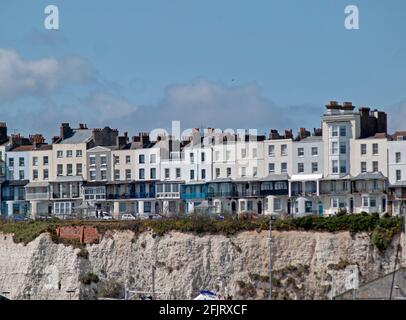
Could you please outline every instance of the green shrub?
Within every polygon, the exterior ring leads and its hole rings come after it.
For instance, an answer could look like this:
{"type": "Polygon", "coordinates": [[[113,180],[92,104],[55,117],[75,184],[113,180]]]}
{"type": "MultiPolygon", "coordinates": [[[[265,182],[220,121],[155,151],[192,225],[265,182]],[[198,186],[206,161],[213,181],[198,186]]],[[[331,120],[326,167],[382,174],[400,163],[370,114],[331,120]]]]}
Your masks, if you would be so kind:
{"type": "Polygon", "coordinates": [[[98,288],[97,293],[97,298],[106,298],[119,299],[123,299],[124,297],[124,286],[122,283],[115,280],[109,280],[107,281],[103,281],[98,288]]]}
{"type": "Polygon", "coordinates": [[[239,280],[238,282],[237,280],[237,285],[238,285],[240,289],[239,289],[238,293],[245,298],[249,297],[250,298],[256,297],[255,296],[257,292],[253,284],[244,282],[239,280]]]}
{"type": "Polygon", "coordinates": [[[374,245],[381,251],[384,251],[388,247],[391,242],[393,238],[394,234],[393,230],[387,229],[381,228],[383,227],[378,226],[376,230],[372,233],[371,240],[374,245]]]}
{"type": "Polygon", "coordinates": [[[86,285],[90,285],[92,283],[97,283],[99,282],[99,278],[96,274],[92,273],[88,273],[80,277],[79,281],[84,284],[86,285]]]}
{"type": "Polygon", "coordinates": [[[347,212],[346,208],[340,208],[338,211],[337,216],[342,216],[347,214],[347,212]]]}
{"type": "Polygon", "coordinates": [[[87,249],[83,248],[77,253],[77,256],[85,259],[88,259],[89,253],[87,249]]]}
{"type": "Polygon", "coordinates": [[[268,282],[269,281],[269,277],[268,275],[264,275],[254,274],[250,273],[249,276],[252,281],[264,282],[268,282]]]}

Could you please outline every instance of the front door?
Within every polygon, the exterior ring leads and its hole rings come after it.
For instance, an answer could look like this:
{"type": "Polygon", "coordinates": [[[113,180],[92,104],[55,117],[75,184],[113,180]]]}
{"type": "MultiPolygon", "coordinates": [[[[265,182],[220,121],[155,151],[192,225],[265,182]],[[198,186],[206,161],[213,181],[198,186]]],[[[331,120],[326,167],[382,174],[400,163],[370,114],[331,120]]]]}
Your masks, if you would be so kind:
{"type": "Polygon", "coordinates": [[[262,214],[262,202],[260,201],[258,201],[257,206],[257,210],[258,214],[262,214]]]}
{"type": "Polygon", "coordinates": [[[386,198],[384,197],[382,197],[382,213],[386,212],[386,198]]]}
{"type": "Polygon", "coordinates": [[[318,204],[318,212],[319,216],[323,216],[323,203],[320,201],[318,204]]]}
{"type": "Polygon", "coordinates": [[[236,213],[236,202],[234,201],[231,203],[232,213],[236,213]]]}

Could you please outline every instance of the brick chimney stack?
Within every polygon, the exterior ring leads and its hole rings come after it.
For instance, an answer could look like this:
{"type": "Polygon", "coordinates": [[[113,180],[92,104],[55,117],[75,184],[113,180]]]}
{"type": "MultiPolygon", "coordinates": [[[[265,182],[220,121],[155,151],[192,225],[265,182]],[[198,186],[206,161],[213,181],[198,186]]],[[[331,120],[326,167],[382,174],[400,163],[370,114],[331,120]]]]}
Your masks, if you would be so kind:
{"type": "Polygon", "coordinates": [[[125,146],[129,141],[128,132],[124,132],[124,135],[122,136],[117,136],[117,146],[120,147],[125,146]]]}
{"type": "Polygon", "coordinates": [[[2,144],[6,142],[7,140],[8,142],[7,127],[7,126],[5,122],[0,122],[0,144],[2,144]]]}
{"type": "Polygon", "coordinates": [[[333,100],[332,101],[328,101],[330,102],[326,105],[326,108],[330,110],[335,110],[333,109],[337,110],[342,108],[342,106],[338,104],[338,102],[333,100]]]}
{"type": "Polygon", "coordinates": [[[305,138],[310,136],[310,132],[308,131],[304,128],[300,128],[298,132],[297,140],[300,140],[305,139],[305,138]]]}
{"type": "Polygon", "coordinates": [[[72,136],[73,132],[72,128],[70,127],[69,123],[62,123],[60,127],[60,136],[61,140],[64,140],[72,136]]]}
{"type": "MultiPolygon", "coordinates": [[[[133,136],[132,138],[132,142],[136,144],[136,145],[141,147],[145,145],[150,143],[150,138],[148,133],[144,132],[140,132],[137,136],[133,136]]],[[[157,141],[159,141],[163,138],[159,136],[157,137],[157,141]]]]}
{"type": "Polygon", "coordinates": [[[284,135],[285,139],[293,139],[293,136],[292,129],[285,129],[285,131],[284,135]]]}
{"type": "Polygon", "coordinates": [[[320,128],[314,128],[314,130],[313,135],[316,136],[322,136],[322,129],[320,128]]]}
{"type": "Polygon", "coordinates": [[[35,148],[40,145],[45,144],[45,139],[42,134],[31,134],[33,135],[29,135],[29,139],[31,143],[35,146],[35,148]]]}
{"type": "Polygon", "coordinates": [[[282,137],[279,134],[278,130],[274,129],[270,129],[269,139],[272,140],[280,139],[282,137]]]}

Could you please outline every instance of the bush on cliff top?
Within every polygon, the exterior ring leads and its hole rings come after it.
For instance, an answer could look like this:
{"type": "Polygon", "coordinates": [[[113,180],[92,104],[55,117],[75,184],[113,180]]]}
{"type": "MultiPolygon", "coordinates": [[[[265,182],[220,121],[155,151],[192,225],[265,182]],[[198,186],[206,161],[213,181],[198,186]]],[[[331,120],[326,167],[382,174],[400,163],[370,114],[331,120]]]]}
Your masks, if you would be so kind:
{"type": "MultiPolygon", "coordinates": [[[[33,240],[42,233],[47,232],[51,233],[52,239],[57,242],[55,230],[59,226],[84,225],[90,225],[94,226],[102,233],[111,230],[132,230],[136,235],[151,229],[157,236],[161,236],[170,231],[188,232],[198,234],[218,234],[231,235],[242,231],[261,230],[268,230],[269,226],[269,219],[266,217],[254,220],[241,219],[229,217],[223,220],[215,220],[206,216],[192,216],[188,218],[165,219],[155,220],[131,221],[40,221],[18,222],[0,222],[0,231],[6,233],[10,233],[14,234],[13,240],[18,243],[22,242],[26,244],[33,240]]],[[[345,214],[327,218],[323,217],[310,216],[295,218],[278,219],[273,222],[273,229],[283,231],[297,230],[308,231],[317,231],[336,232],[340,231],[361,232],[373,232],[373,242],[379,248],[385,248],[390,242],[394,235],[400,231],[402,223],[402,219],[398,217],[384,217],[380,218],[378,214],[374,214],[370,215],[366,214],[345,214]]]]}
{"type": "Polygon", "coordinates": [[[275,225],[275,229],[288,231],[289,230],[320,231],[336,232],[339,231],[362,232],[372,232],[378,225],[386,229],[396,227],[394,228],[399,228],[403,219],[396,217],[387,217],[379,218],[379,214],[351,214],[349,215],[340,215],[327,218],[323,217],[311,216],[302,217],[291,219],[276,220],[274,224],[275,225]]]}

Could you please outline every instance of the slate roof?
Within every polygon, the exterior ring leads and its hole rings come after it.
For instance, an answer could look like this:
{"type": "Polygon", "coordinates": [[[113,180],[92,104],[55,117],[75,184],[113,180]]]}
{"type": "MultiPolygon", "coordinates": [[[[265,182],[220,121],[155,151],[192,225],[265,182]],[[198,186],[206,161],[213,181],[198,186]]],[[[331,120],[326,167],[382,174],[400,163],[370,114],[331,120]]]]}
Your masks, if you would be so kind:
{"type": "Polygon", "coordinates": [[[359,174],[352,179],[353,180],[384,180],[386,179],[384,175],[380,172],[366,172],[368,173],[363,173],[359,174]]]}
{"type": "Polygon", "coordinates": [[[90,141],[92,137],[92,130],[90,129],[82,129],[78,130],[74,130],[74,134],[70,137],[59,142],[59,144],[71,144],[86,143],[90,141]]]}

